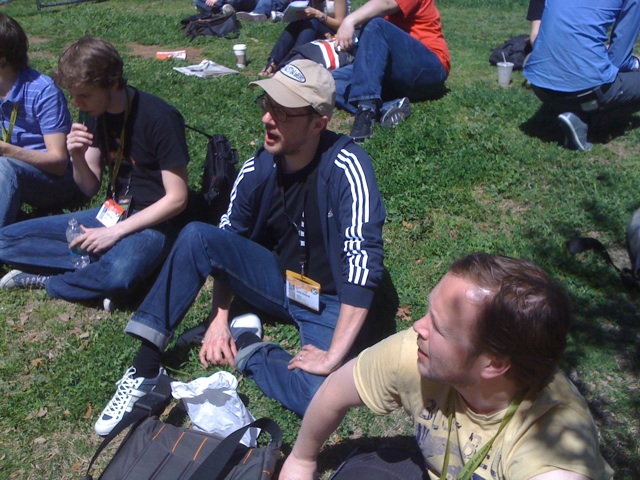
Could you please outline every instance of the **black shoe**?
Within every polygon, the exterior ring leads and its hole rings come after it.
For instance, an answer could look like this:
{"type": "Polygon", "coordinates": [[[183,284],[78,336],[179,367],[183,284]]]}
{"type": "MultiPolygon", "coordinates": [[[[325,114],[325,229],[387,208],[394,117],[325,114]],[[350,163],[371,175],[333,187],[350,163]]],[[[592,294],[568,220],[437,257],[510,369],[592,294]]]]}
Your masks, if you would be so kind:
{"type": "Polygon", "coordinates": [[[204,339],[204,336],[208,327],[208,323],[202,323],[185,331],[177,340],[176,347],[181,349],[184,348],[201,345],[204,339]]]}
{"type": "Polygon", "coordinates": [[[371,109],[363,107],[359,107],[356,113],[353,125],[351,130],[350,137],[357,141],[361,141],[370,137],[371,137],[376,119],[376,113],[371,109]]]}
{"type": "Polygon", "coordinates": [[[558,115],[558,120],[565,136],[565,147],[574,150],[588,151],[592,148],[592,144],[587,141],[587,137],[588,127],[586,123],[581,120],[578,116],[570,112],[566,112],[558,115]]]}

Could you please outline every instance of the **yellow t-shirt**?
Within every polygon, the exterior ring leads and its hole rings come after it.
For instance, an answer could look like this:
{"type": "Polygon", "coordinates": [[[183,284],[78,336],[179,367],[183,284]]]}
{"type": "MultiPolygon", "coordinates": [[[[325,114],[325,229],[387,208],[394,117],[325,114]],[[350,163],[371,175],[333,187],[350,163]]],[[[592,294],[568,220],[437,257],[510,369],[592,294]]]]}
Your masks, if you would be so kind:
{"type": "MultiPolygon", "coordinates": [[[[487,479],[528,479],[536,475],[559,469],[580,473],[594,480],[613,478],[613,472],[600,453],[596,427],[585,401],[570,381],[559,370],[548,385],[536,396],[526,395],[512,419],[496,439],[492,448],[473,476],[474,480],[487,479]]],[[[417,366],[417,335],[411,328],[394,335],[361,353],[357,360],[354,373],[355,384],[362,400],[376,414],[386,414],[402,406],[415,422],[415,434],[431,479],[439,479],[444,460],[447,438],[448,414],[447,403],[450,387],[420,378],[417,366]]],[[[506,410],[490,415],[480,415],[468,409],[460,396],[456,394],[455,431],[451,434],[450,457],[447,478],[456,478],[463,467],[496,433],[506,410]]]]}

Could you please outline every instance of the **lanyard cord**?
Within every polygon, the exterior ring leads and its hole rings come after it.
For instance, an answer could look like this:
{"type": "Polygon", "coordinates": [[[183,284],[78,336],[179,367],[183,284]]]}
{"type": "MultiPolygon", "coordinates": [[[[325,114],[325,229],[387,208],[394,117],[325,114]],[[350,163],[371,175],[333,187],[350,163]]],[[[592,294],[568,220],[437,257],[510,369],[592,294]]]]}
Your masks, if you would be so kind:
{"type": "MultiPolygon", "coordinates": [[[[456,480],[466,480],[470,479],[474,471],[478,468],[489,452],[495,440],[512,418],[520,404],[526,392],[523,389],[511,402],[505,414],[497,432],[474,456],[470,461],[465,464],[456,480]]],[[[446,480],[450,451],[450,439],[455,409],[456,390],[452,387],[449,393],[447,402],[449,411],[448,418],[448,434],[444,460],[440,480],[446,480]]]]}
{"type": "Polygon", "coordinates": [[[118,148],[116,154],[115,162],[109,162],[109,158],[108,154],[109,148],[109,140],[105,117],[102,118],[103,131],[105,146],[105,159],[107,163],[109,171],[109,179],[110,193],[109,197],[113,198],[115,194],[116,181],[123,157],[125,144],[125,135],[126,125],[130,114],[131,106],[131,102],[129,94],[128,87],[125,87],[126,97],[126,106],[124,120],[121,131],[118,148]]]}
{"type": "Polygon", "coordinates": [[[18,104],[14,104],[12,110],[10,118],[9,127],[7,131],[4,126],[4,120],[1,125],[2,129],[2,137],[3,141],[10,144],[14,126],[16,122],[18,111],[18,104]]]}

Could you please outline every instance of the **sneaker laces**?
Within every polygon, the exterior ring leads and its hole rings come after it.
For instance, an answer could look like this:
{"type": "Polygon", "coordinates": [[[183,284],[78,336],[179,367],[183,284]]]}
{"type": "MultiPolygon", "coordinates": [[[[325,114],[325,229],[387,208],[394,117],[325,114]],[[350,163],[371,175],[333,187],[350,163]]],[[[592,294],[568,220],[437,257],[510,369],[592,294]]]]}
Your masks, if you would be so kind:
{"type": "Polygon", "coordinates": [[[134,378],[135,368],[130,367],[122,378],[117,383],[116,381],[117,388],[116,392],[102,413],[116,419],[127,407],[131,398],[131,392],[139,386],[141,378],[134,378]]]}
{"type": "Polygon", "coordinates": [[[25,286],[28,287],[44,287],[46,282],[49,278],[49,276],[39,275],[36,274],[32,275],[28,274],[19,281],[25,286]]]}

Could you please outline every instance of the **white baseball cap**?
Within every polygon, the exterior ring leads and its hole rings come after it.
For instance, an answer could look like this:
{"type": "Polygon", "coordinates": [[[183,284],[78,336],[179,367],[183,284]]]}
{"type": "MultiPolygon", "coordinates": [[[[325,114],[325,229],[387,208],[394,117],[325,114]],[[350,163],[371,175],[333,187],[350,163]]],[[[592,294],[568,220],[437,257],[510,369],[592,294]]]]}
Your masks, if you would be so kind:
{"type": "Polygon", "coordinates": [[[289,108],[298,108],[310,106],[321,115],[331,118],[335,103],[336,92],[334,79],[329,71],[318,63],[308,60],[296,60],[286,65],[276,72],[274,76],[268,79],[251,82],[250,85],[260,86],[279,105],[289,108]]]}

